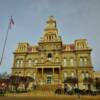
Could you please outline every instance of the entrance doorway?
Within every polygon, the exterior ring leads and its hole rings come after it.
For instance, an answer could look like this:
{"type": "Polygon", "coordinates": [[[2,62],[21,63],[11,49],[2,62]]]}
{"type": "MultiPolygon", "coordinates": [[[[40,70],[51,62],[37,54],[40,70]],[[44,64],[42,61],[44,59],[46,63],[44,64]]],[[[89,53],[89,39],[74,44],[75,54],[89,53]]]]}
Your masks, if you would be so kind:
{"type": "Polygon", "coordinates": [[[52,75],[47,75],[47,84],[52,84],[52,75]]]}

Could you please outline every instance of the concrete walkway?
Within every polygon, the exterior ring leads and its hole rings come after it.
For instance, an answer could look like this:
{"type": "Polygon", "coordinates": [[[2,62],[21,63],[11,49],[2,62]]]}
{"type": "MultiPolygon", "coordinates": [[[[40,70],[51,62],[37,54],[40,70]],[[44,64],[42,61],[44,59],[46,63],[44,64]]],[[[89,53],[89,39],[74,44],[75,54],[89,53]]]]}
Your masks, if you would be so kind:
{"type": "Polygon", "coordinates": [[[50,91],[40,91],[36,90],[31,92],[25,93],[7,93],[4,95],[9,96],[56,96],[54,92],[50,91]]]}

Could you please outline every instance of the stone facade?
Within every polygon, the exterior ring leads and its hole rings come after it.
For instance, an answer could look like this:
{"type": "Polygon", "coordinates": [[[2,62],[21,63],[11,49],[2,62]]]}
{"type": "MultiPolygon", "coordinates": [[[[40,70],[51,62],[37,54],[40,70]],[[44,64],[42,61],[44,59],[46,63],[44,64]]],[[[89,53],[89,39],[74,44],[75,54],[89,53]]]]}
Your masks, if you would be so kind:
{"type": "Polygon", "coordinates": [[[100,78],[100,71],[94,71],[94,78],[100,78]]]}
{"type": "Polygon", "coordinates": [[[13,54],[14,54],[13,64],[12,69],[12,75],[26,76],[30,76],[34,78],[36,82],[36,84],[57,84],[60,82],[62,83],[66,77],[70,76],[73,77],[78,77],[79,83],[79,87],[82,88],[83,82],[82,78],[83,79],[85,77],[93,77],[93,68],[91,58],[91,53],[92,49],[89,46],[86,39],[78,39],[73,42],[75,43],[69,44],[64,44],[57,28],[57,26],[55,18],[52,16],[51,15],[47,21],[46,26],[44,30],[43,36],[40,39],[37,45],[29,45],[29,43],[24,42],[18,44],[16,49],[13,54]]]}

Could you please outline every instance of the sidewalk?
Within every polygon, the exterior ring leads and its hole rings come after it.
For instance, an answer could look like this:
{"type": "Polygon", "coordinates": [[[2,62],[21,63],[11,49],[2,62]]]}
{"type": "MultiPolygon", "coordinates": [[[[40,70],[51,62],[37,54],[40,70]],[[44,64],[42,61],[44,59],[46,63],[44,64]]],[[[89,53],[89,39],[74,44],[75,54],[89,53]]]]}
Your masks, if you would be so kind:
{"type": "Polygon", "coordinates": [[[40,91],[36,90],[31,92],[25,93],[6,93],[5,96],[27,96],[25,97],[32,96],[56,96],[56,94],[54,92],[50,91],[40,91]]]}

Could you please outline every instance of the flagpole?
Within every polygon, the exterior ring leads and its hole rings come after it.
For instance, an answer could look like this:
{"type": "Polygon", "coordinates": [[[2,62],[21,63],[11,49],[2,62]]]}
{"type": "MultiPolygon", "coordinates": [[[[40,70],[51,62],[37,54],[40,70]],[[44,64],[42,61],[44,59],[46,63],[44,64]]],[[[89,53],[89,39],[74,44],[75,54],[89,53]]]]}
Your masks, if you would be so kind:
{"type": "Polygon", "coordinates": [[[0,66],[1,66],[4,54],[7,41],[8,37],[8,35],[10,28],[10,24],[9,22],[8,29],[7,30],[5,39],[3,47],[2,54],[0,60],[0,66]]]}

